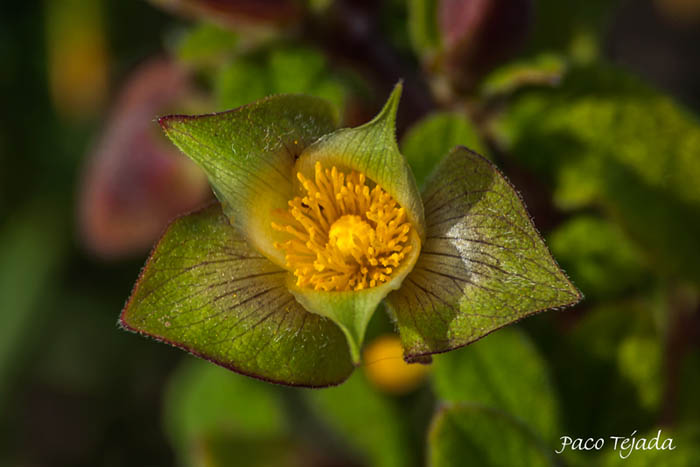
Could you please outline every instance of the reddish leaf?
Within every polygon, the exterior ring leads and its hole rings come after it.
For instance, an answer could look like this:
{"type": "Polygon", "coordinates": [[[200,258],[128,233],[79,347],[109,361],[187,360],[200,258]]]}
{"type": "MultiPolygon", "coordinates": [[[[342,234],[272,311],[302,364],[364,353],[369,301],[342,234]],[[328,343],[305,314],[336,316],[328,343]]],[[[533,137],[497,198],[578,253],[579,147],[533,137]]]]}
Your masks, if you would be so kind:
{"type": "Polygon", "coordinates": [[[117,257],[146,250],[156,239],[168,222],[178,214],[188,211],[201,204],[210,196],[206,179],[199,169],[166,141],[153,121],[154,116],[173,106],[191,93],[187,75],[182,69],[164,60],[154,60],[145,64],[135,72],[118,97],[114,111],[91,156],[84,174],[80,197],[79,212],[80,230],[88,247],[102,257],[117,257]]]}

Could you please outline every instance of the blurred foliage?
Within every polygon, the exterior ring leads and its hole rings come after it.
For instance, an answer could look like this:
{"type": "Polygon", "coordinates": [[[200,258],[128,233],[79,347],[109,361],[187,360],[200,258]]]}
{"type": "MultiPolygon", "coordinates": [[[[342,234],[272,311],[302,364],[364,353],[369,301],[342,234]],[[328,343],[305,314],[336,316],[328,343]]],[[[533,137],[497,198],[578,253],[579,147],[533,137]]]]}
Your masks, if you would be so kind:
{"type": "Polygon", "coordinates": [[[549,346],[555,383],[559,389],[563,411],[562,416],[564,423],[572,433],[598,433],[622,437],[633,430],[628,427],[647,426],[653,423],[654,416],[661,408],[660,391],[665,390],[663,380],[660,376],[663,371],[658,355],[663,342],[663,337],[656,328],[653,318],[652,301],[640,299],[626,302],[607,302],[586,314],[570,332],[556,338],[549,346]],[[636,340],[647,346],[646,354],[629,354],[636,340]]]}
{"type": "Polygon", "coordinates": [[[399,467],[417,465],[417,457],[413,455],[407,432],[407,427],[403,424],[398,404],[388,396],[378,393],[368,383],[364,375],[357,372],[346,382],[338,387],[308,393],[307,397],[317,416],[324,420],[327,425],[345,439],[346,443],[371,465],[379,467],[399,467]]]}
{"type": "Polygon", "coordinates": [[[58,112],[72,118],[78,118],[93,115],[100,109],[106,99],[108,88],[108,60],[103,19],[102,1],[86,0],[69,0],[61,2],[46,2],[46,40],[48,52],[49,82],[52,100],[58,112]]]}
{"type": "Polygon", "coordinates": [[[171,379],[164,404],[164,416],[163,425],[179,455],[181,465],[206,466],[231,465],[231,459],[245,459],[247,463],[238,465],[294,465],[286,461],[293,459],[294,446],[288,436],[290,427],[285,417],[283,400],[272,385],[234,374],[227,370],[199,360],[187,360],[177,371],[171,379]]]}
{"type": "MultiPolygon", "coordinates": [[[[646,3],[633,3],[620,18],[619,0],[522,1],[515,19],[498,0],[386,0],[379,2],[324,0],[259,2],[202,0],[137,2],[71,0],[46,2],[39,15],[31,2],[8,2],[0,16],[0,88],[7,111],[0,118],[0,414],[0,465],[39,465],[356,466],[464,465],[466,459],[477,465],[700,465],[700,290],[700,132],[697,103],[668,96],[697,95],[697,84],[680,79],[676,59],[691,67],[696,56],[671,56],[650,46],[660,33],[635,15],[646,3]],[[161,113],[226,110],[274,93],[308,93],[330,100],[348,125],[365,122],[381,104],[378,100],[400,78],[405,78],[405,95],[399,111],[401,149],[421,183],[453,145],[462,144],[492,158],[521,192],[559,263],[588,299],[571,311],[538,316],[521,327],[499,330],[472,345],[435,358],[426,381],[394,394],[374,382],[396,377],[396,367],[361,367],[345,385],[317,391],[284,389],[253,380],[117,330],[114,319],[141,264],[127,259],[97,259],[76,224],[75,206],[86,200],[76,185],[92,175],[83,167],[119,105],[117,94],[135,66],[163,55],[187,71],[194,92],[187,100],[148,110],[142,128],[161,113]],[[674,451],[635,451],[625,460],[607,445],[601,452],[552,453],[560,437],[656,436],[674,438],[674,451]],[[650,43],[627,39],[630,52],[654,58],[637,77],[613,65],[608,36],[625,21],[637,23],[650,43]],[[686,89],[672,89],[664,83],[685,83],[686,89]]],[[[176,189],[148,145],[137,142],[104,168],[118,196],[100,212],[129,236],[138,231],[106,208],[129,202],[146,204],[134,173],[160,182],[163,194],[176,189]]],[[[697,1],[649,0],[657,12],[680,29],[697,23],[697,1]]],[[[155,205],[145,213],[156,232],[172,214],[155,205]]],[[[390,324],[374,318],[367,342],[392,330],[390,324]]]]}
{"type": "Polygon", "coordinates": [[[502,412],[478,406],[464,405],[448,405],[437,413],[430,430],[428,442],[429,446],[428,465],[435,467],[462,466],[466,459],[478,465],[491,466],[544,466],[551,465],[551,454],[529,433],[526,427],[502,412]]]}
{"type": "Polygon", "coordinates": [[[549,53],[543,53],[533,57],[500,67],[485,77],[480,87],[480,92],[486,97],[492,98],[494,96],[507,94],[527,86],[544,85],[555,86],[559,84],[566,71],[567,66],[566,59],[560,55],[549,53]]]}
{"type": "MultiPolygon", "coordinates": [[[[601,467],[620,467],[631,464],[641,467],[650,467],[663,465],[665,467],[680,467],[696,465],[700,462],[700,449],[697,443],[698,435],[697,431],[688,430],[674,431],[667,431],[663,430],[661,435],[659,445],[667,438],[673,438],[674,450],[660,450],[634,451],[630,453],[623,451],[622,455],[628,457],[622,458],[619,451],[607,452],[602,458],[600,463],[601,467]]],[[[643,438],[650,440],[657,436],[659,430],[653,430],[649,432],[636,434],[637,439],[643,438]]]]}
{"type": "Polygon", "coordinates": [[[554,388],[550,380],[546,363],[538,353],[527,336],[515,329],[508,328],[495,332],[467,348],[437,356],[435,360],[434,389],[440,399],[448,402],[478,404],[511,414],[533,429],[536,434],[554,446],[561,429],[558,417],[558,403],[554,388]]]}
{"type": "Polygon", "coordinates": [[[695,118],[668,98],[653,91],[636,80],[612,69],[596,67],[571,70],[561,87],[551,91],[537,91],[520,95],[500,123],[500,136],[514,156],[552,181],[554,185],[554,202],[563,209],[574,209],[592,205],[602,206],[640,244],[653,262],[670,274],[700,280],[700,250],[695,247],[700,234],[700,186],[695,182],[700,176],[700,128],[695,118]]]}
{"type": "Polygon", "coordinates": [[[281,47],[277,46],[258,54],[239,59],[223,69],[216,80],[215,93],[219,107],[223,109],[234,108],[272,94],[293,93],[304,93],[327,99],[340,109],[344,108],[345,98],[345,90],[338,78],[329,73],[323,56],[313,49],[300,47],[281,47]]]}
{"type": "Polygon", "coordinates": [[[229,30],[213,24],[207,23],[202,23],[187,30],[181,35],[173,46],[177,58],[182,62],[193,66],[202,67],[209,65],[216,65],[224,61],[232,58],[240,43],[240,39],[239,35],[229,30]]]}
{"type": "Polygon", "coordinates": [[[682,358],[680,362],[681,367],[678,384],[679,388],[678,401],[678,406],[682,409],[678,415],[680,425],[686,426],[690,426],[697,430],[700,425],[700,417],[697,416],[700,414],[700,401],[696,396],[696,388],[700,386],[700,351],[694,349],[682,358]]]}
{"type": "Polygon", "coordinates": [[[549,245],[554,255],[576,284],[584,290],[590,298],[598,298],[602,299],[616,297],[649,280],[650,273],[646,267],[643,253],[636,244],[631,241],[617,224],[598,217],[581,215],[573,218],[561,225],[550,234],[549,245]]]}
{"type": "Polygon", "coordinates": [[[429,57],[435,53],[441,43],[438,26],[437,12],[437,0],[410,0],[407,2],[409,11],[408,24],[408,28],[412,46],[420,55],[429,57]]]}
{"type": "Polygon", "coordinates": [[[166,399],[164,426],[170,435],[174,446],[180,446],[186,454],[189,446],[205,437],[224,434],[232,437],[251,438],[277,437],[286,433],[287,429],[281,400],[271,385],[235,374],[222,368],[197,360],[187,360],[172,377],[166,399]]]}
{"type": "Polygon", "coordinates": [[[619,0],[571,0],[567,2],[561,2],[557,0],[535,0],[535,6],[537,13],[528,46],[531,50],[554,50],[565,52],[577,61],[587,61],[598,56],[602,41],[605,37],[605,30],[611,20],[612,15],[619,0]],[[582,47],[586,48],[582,54],[582,47]],[[586,41],[586,45],[581,44],[586,41]]]}
{"type": "Polygon", "coordinates": [[[35,340],[30,337],[34,321],[43,319],[42,307],[46,305],[42,299],[47,290],[53,288],[52,281],[56,280],[56,269],[64,254],[63,239],[54,232],[60,232],[63,220],[51,215],[47,216],[42,213],[44,205],[26,206],[22,216],[4,224],[0,230],[0,311],[0,390],[0,403],[4,398],[7,389],[6,384],[18,369],[16,363],[21,361],[21,352],[26,351],[26,346],[34,344],[35,340]]]}
{"type": "Polygon", "coordinates": [[[483,155],[487,155],[486,147],[482,141],[476,129],[467,117],[459,113],[450,113],[444,112],[431,115],[421,120],[408,130],[401,141],[401,151],[408,161],[412,169],[419,187],[423,186],[425,181],[442,158],[453,148],[458,145],[464,145],[478,152],[483,155]]]}
{"type": "Polygon", "coordinates": [[[204,76],[214,95],[217,109],[224,110],[237,107],[273,94],[292,93],[309,94],[329,100],[342,112],[360,103],[348,101],[351,97],[356,100],[367,92],[366,87],[354,72],[346,68],[331,68],[326,58],[318,48],[293,41],[280,41],[269,37],[258,39],[239,35],[215,25],[204,23],[180,35],[173,47],[180,60],[194,67],[204,76]]]}
{"type": "Polygon", "coordinates": [[[240,28],[251,34],[259,33],[263,30],[272,29],[292,24],[300,19],[301,13],[300,2],[293,0],[267,0],[263,2],[259,2],[240,0],[232,1],[210,0],[150,0],[154,5],[185,17],[213,21],[232,28],[240,28]]]}

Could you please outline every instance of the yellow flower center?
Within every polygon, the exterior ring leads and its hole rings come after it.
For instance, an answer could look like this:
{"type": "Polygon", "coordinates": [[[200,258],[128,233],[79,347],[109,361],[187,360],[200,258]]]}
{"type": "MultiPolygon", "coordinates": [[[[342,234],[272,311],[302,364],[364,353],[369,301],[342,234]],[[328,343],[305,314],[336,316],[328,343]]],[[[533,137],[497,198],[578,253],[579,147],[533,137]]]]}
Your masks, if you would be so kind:
{"type": "Polygon", "coordinates": [[[392,273],[411,249],[408,240],[411,226],[402,207],[378,185],[370,189],[364,174],[353,172],[347,175],[336,168],[324,169],[318,161],[315,166],[315,180],[308,180],[299,172],[298,178],[306,192],[305,196],[290,200],[286,225],[272,224],[275,229],[290,234],[292,238],[282,243],[276,243],[275,247],[284,250],[287,266],[296,276],[297,286],[326,291],[360,290],[377,286],[389,280],[392,273]]]}
{"type": "Polygon", "coordinates": [[[347,214],[334,221],[330,228],[329,235],[329,243],[333,244],[345,257],[357,256],[367,249],[367,242],[373,232],[373,228],[358,215],[347,214]]]}

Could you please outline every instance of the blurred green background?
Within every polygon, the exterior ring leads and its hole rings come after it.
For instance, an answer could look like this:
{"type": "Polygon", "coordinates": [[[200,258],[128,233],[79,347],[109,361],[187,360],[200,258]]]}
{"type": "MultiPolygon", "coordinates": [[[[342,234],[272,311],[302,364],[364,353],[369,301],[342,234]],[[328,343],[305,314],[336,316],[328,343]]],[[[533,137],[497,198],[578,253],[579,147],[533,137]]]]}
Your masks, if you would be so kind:
{"type": "Polygon", "coordinates": [[[0,16],[0,93],[5,110],[0,116],[0,466],[175,465],[218,466],[625,465],[700,466],[700,74],[700,2],[696,0],[515,0],[266,0],[152,0],[49,0],[42,2],[4,2],[0,16]],[[203,204],[212,196],[201,173],[166,142],[153,120],[160,114],[222,111],[274,93],[301,92],[325,97],[339,107],[345,126],[358,125],[373,116],[398,78],[406,81],[398,121],[400,146],[413,162],[419,184],[434,160],[461,143],[488,155],[516,185],[558,262],[587,297],[576,308],[538,315],[460,350],[437,356],[426,373],[403,366],[391,337],[392,323],[377,312],[369,328],[364,366],[341,387],[314,391],[282,388],[239,376],[118,328],[116,320],[153,242],[171,218],[203,204]],[[674,439],[675,451],[635,451],[624,461],[612,448],[609,436],[653,437],[659,429],[674,439]],[[560,436],[607,438],[603,451],[555,453],[560,436]]]}

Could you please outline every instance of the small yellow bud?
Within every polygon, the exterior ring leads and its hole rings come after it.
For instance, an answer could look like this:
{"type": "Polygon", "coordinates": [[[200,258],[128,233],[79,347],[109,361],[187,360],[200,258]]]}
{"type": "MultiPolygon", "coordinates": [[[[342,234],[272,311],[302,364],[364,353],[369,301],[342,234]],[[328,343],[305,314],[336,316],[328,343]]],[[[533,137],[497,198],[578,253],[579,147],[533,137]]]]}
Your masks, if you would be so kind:
{"type": "Polygon", "coordinates": [[[374,340],[367,346],[364,352],[364,371],[369,381],[380,390],[392,394],[405,394],[417,388],[424,381],[430,366],[418,363],[408,364],[403,359],[403,350],[399,338],[394,335],[384,335],[374,340]]]}

